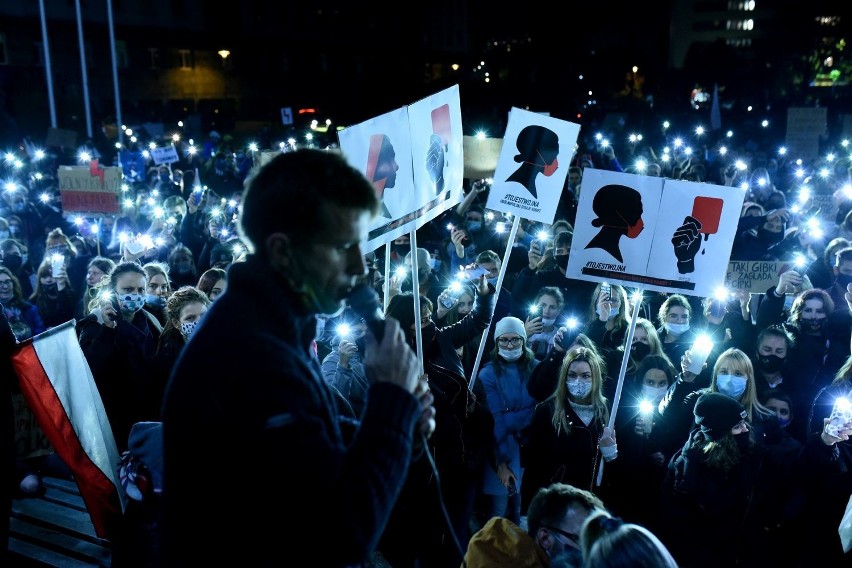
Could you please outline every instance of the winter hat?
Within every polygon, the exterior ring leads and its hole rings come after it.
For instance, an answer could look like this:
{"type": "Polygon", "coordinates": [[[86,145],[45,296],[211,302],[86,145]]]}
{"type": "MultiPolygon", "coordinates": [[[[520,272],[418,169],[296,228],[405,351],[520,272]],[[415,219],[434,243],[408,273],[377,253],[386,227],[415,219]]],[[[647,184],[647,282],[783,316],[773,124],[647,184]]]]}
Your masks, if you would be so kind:
{"type": "Polygon", "coordinates": [[[747,412],[739,402],[729,396],[716,392],[706,392],[699,397],[694,408],[695,423],[701,427],[701,431],[707,435],[711,440],[716,441],[720,439],[730,432],[732,428],[747,418],[747,412]]]}
{"type": "Polygon", "coordinates": [[[497,338],[505,334],[513,332],[521,337],[526,341],[527,336],[524,324],[519,318],[508,316],[503,318],[496,324],[494,337],[497,338]]]}
{"type": "MultiPolygon", "coordinates": [[[[431,255],[427,249],[417,247],[418,272],[422,275],[431,272],[431,255]]],[[[405,262],[410,264],[411,258],[411,251],[405,255],[405,262]]]]}

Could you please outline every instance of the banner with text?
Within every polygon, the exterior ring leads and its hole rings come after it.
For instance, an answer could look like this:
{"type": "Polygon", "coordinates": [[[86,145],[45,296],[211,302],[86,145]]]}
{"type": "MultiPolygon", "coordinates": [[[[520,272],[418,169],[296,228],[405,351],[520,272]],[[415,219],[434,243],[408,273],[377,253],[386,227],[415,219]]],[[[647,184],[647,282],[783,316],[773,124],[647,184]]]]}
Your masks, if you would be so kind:
{"type": "Polygon", "coordinates": [[[59,185],[62,208],[65,213],[112,214],[119,213],[119,198],[122,176],[121,167],[101,167],[96,160],[92,160],[87,166],[60,166],[58,170],[59,185]]]}
{"type": "Polygon", "coordinates": [[[586,168],[566,274],[569,278],[615,282],[628,286],[640,286],[649,290],[707,296],[723,284],[745,192],[736,188],[586,168]]]}

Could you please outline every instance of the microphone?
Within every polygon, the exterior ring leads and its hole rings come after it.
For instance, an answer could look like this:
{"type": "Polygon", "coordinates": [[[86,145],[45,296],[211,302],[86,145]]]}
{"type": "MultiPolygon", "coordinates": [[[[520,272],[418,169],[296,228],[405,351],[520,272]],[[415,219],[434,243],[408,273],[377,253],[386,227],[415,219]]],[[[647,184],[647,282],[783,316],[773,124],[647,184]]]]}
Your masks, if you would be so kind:
{"type": "Polygon", "coordinates": [[[348,306],[358,315],[363,318],[368,328],[378,342],[382,341],[385,325],[385,321],[379,296],[377,292],[365,282],[352,288],[348,296],[347,301],[348,306]]]}

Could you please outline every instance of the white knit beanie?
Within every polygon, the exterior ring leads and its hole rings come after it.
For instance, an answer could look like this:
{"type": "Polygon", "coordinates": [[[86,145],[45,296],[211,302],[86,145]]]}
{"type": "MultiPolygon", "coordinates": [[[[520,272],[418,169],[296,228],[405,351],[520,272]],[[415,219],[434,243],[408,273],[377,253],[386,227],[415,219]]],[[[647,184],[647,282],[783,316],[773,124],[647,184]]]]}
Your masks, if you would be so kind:
{"type": "Polygon", "coordinates": [[[526,341],[527,336],[524,324],[519,318],[508,316],[503,318],[496,324],[494,338],[498,338],[505,334],[513,332],[521,337],[526,341]]]}

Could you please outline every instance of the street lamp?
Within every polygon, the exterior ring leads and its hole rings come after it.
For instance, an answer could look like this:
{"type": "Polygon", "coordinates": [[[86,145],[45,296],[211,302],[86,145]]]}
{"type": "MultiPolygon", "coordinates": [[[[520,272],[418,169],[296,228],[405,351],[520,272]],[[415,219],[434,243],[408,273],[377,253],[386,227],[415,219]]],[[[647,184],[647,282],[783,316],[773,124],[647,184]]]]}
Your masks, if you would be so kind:
{"type": "Polygon", "coordinates": [[[222,57],[223,61],[227,59],[230,54],[230,50],[223,49],[216,52],[222,57]]]}

